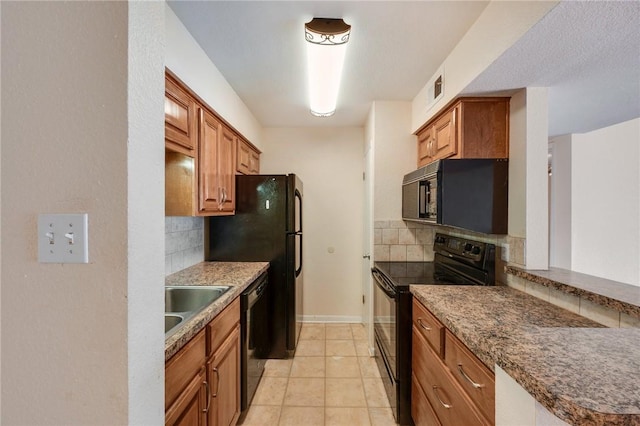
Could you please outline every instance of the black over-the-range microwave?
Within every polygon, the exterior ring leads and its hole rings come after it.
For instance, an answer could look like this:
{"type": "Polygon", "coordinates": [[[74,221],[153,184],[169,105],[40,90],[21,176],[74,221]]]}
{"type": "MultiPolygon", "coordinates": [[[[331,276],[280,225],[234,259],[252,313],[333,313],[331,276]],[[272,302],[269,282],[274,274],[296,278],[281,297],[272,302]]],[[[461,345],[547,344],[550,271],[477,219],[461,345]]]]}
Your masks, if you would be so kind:
{"type": "Polygon", "coordinates": [[[402,216],[404,220],[446,225],[489,234],[506,234],[508,213],[508,159],[442,159],[429,164],[404,176],[402,190],[402,216]]]}

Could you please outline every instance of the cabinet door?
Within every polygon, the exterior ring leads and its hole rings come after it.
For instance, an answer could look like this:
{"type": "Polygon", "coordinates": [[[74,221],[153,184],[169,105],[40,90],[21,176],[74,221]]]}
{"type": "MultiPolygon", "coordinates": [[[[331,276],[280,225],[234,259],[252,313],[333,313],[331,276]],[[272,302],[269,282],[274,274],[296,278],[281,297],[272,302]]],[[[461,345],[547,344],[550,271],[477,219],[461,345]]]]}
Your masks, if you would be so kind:
{"type": "Polygon", "coordinates": [[[433,142],[432,137],[432,133],[433,127],[429,127],[418,134],[418,167],[421,167],[431,162],[433,158],[431,151],[433,142]]]}
{"type": "Polygon", "coordinates": [[[253,149],[246,141],[238,137],[237,139],[236,162],[236,172],[247,175],[252,174],[259,174],[259,170],[260,154],[253,149]]]}
{"type": "Polygon", "coordinates": [[[218,176],[222,194],[221,207],[221,212],[234,212],[235,208],[235,172],[236,168],[235,159],[236,135],[228,127],[222,126],[218,147],[218,176]]]}
{"type": "Polygon", "coordinates": [[[458,153],[461,158],[509,158],[509,98],[491,98],[482,100],[474,99],[461,101],[459,105],[458,118],[459,137],[458,142],[459,146],[458,153]]]}
{"type": "Polygon", "coordinates": [[[166,148],[194,157],[196,151],[195,147],[197,138],[196,133],[196,106],[195,102],[188,93],[167,76],[165,79],[165,99],[164,103],[165,117],[165,144],[166,148]]]}
{"type": "Polygon", "coordinates": [[[247,144],[242,140],[238,138],[237,145],[237,158],[236,171],[239,173],[247,175],[247,174],[251,174],[250,168],[251,156],[252,151],[248,144],[247,144]]]}
{"type": "Polygon", "coordinates": [[[222,188],[219,181],[218,158],[218,142],[222,129],[222,124],[211,114],[201,108],[199,110],[199,152],[198,171],[199,213],[218,212],[222,209],[222,188]]]}
{"type": "Polygon", "coordinates": [[[249,169],[249,173],[252,174],[259,174],[260,172],[260,154],[252,150],[250,153],[249,169]]]}
{"type": "Polygon", "coordinates": [[[207,364],[207,372],[211,386],[211,405],[208,415],[208,426],[227,426],[235,424],[240,414],[240,343],[240,324],[237,324],[234,330],[214,354],[211,359],[207,364]]]}
{"type": "Polygon", "coordinates": [[[196,376],[205,363],[206,359],[205,355],[206,351],[206,336],[204,332],[200,332],[190,341],[176,354],[166,363],[165,370],[165,409],[168,410],[175,402],[190,384],[194,376],[196,376]]]}
{"type": "Polygon", "coordinates": [[[434,132],[433,141],[432,154],[435,160],[449,157],[455,155],[457,152],[457,142],[456,119],[458,107],[454,107],[449,110],[440,118],[434,123],[433,134],[434,132]]]}
{"type": "Polygon", "coordinates": [[[189,383],[187,387],[172,406],[166,411],[165,420],[165,425],[178,426],[203,426],[206,424],[207,384],[205,380],[205,371],[203,367],[200,371],[189,383]]]}

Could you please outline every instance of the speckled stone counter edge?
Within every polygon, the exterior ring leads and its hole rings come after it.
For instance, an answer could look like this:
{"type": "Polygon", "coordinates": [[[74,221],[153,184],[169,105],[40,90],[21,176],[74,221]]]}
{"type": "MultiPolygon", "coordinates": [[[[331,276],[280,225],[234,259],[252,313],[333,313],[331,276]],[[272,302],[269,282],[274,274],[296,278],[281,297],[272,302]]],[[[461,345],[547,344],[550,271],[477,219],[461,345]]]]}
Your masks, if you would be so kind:
{"type": "MultiPolygon", "coordinates": [[[[493,371],[495,364],[500,366],[539,402],[558,417],[572,424],[613,425],[631,425],[640,424],[640,416],[628,414],[605,413],[597,412],[579,405],[575,401],[547,388],[547,386],[528,371],[527,366],[517,362],[518,356],[513,357],[501,351],[505,348],[494,347],[488,339],[468,335],[450,319],[448,313],[442,310],[421,291],[426,290],[425,286],[412,286],[411,292],[424,305],[489,368],[493,371]]],[[[513,289],[513,296],[530,297],[525,294],[513,289]]],[[[516,332],[512,336],[520,335],[524,339],[528,333],[516,332]]],[[[550,309],[556,309],[554,305],[550,305],[550,309]]],[[[590,322],[586,317],[585,321],[590,322]]]]}
{"type": "Polygon", "coordinates": [[[505,267],[505,272],[523,279],[576,296],[582,297],[592,302],[618,311],[640,319],[640,297],[640,288],[638,287],[605,279],[578,273],[558,268],[551,268],[547,271],[539,270],[526,270],[513,266],[509,265],[505,267]],[[580,280],[585,281],[597,281],[602,294],[593,292],[581,285],[580,280]],[[614,293],[623,296],[618,298],[606,295],[606,293],[614,293]],[[636,303],[620,299],[633,300],[631,299],[639,299],[636,303]],[[559,280],[562,276],[564,282],[559,280]]]}
{"type": "Polygon", "coordinates": [[[269,262],[203,262],[168,276],[165,280],[165,285],[227,285],[232,286],[226,293],[198,314],[185,322],[178,331],[165,340],[165,363],[175,354],[237,297],[257,278],[269,268],[269,262]]]}

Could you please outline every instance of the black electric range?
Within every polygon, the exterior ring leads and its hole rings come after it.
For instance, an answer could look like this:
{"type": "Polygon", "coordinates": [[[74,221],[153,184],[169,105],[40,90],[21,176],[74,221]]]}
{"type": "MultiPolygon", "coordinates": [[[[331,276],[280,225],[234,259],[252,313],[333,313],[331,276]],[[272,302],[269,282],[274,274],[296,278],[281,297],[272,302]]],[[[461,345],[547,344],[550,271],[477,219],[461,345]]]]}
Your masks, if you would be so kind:
{"type": "Polygon", "coordinates": [[[372,273],[374,284],[374,329],[376,348],[376,360],[396,421],[403,426],[412,424],[410,411],[411,391],[411,347],[412,299],[409,289],[409,285],[495,285],[495,245],[478,241],[437,233],[434,239],[434,262],[374,262],[372,273]]]}

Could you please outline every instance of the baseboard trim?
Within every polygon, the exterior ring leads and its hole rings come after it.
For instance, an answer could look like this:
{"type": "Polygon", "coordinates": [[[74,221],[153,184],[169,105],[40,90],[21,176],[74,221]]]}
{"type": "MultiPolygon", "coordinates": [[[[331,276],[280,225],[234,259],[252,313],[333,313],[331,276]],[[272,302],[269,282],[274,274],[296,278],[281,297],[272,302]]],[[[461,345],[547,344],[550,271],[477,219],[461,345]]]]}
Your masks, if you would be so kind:
{"type": "Polygon", "coordinates": [[[342,316],[320,315],[302,315],[302,323],[357,323],[359,324],[363,322],[361,316],[342,316]]]}

